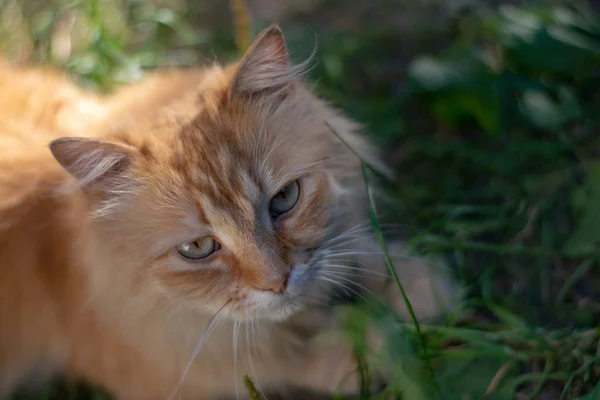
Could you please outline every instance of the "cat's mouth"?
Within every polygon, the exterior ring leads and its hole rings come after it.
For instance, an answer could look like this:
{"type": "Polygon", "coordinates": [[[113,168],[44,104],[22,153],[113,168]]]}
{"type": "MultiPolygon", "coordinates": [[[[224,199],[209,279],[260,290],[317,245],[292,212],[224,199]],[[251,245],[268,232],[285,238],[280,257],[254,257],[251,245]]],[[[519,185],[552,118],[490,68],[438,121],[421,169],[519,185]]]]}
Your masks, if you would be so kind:
{"type": "Polygon", "coordinates": [[[254,291],[250,293],[246,301],[238,304],[237,309],[242,313],[244,318],[255,318],[275,320],[282,320],[287,318],[309,305],[315,302],[319,294],[319,289],[316,284],[321,267],[321,263],[318,257],[313,256],[309,262],[300,264],[294,265],[291,270],[286,289],[280,293],[275,293],[264,291],[254,291]]]}

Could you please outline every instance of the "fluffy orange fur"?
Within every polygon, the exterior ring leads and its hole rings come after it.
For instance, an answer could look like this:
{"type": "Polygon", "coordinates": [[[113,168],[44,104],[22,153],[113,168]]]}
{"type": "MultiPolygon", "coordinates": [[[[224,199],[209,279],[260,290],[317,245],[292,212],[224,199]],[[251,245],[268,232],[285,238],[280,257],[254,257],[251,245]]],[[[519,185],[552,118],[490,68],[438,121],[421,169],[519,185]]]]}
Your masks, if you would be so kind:
{"type": "MultiPolygon", "coordinates": [[[[368,143],[357,134],[358,127],[316,96],[301,82],[301,67],[290,65],[281,30],[274,25],[260,34],[239,64],[157,72],[107,97],[82,91],[59,74],[41,69],[0,64],[0,396],[33,377],[60,374],[98,384],[119,399],[202,399],[246,397],[241,378],[249,374],[261,390],[281,392],[300,387],[332,394],[343,380],[347,392],[357,390],[352,347],[339,336],[329,301],[336,285],[350,285],[351,281],[385,296],[404,315],[402,303],[393,288],[384,290],[385,264],[367,233],[366,200],[359,161],[329,127],[373,165],[379,165],[368,143]],[[298,183],[297,201],[283,213],[273,213],[272,201],[286,186],[298,183]],[[213,246],[207,256],[191,260],[182,249],[202,250],[201,242],[213,246]],[[336,340],[324,343],[320,338],[331,335],[336,340]]],[[[421,318],[438,314],[436,295],[448,304],[452,290],[448,282],[429,273],[428,262],[399,258],[398,271],[421,318]]]]}

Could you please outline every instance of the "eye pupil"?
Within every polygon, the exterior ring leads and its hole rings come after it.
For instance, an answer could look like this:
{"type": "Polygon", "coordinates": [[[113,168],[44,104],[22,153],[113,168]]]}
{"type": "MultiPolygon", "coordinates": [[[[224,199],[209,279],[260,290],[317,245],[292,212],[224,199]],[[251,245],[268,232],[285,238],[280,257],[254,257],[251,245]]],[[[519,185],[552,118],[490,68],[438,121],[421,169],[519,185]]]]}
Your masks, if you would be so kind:
{"type": "Polygon", "coordinates": [[[187,259],[198,260],[206,258],[215,252],[220,249],[220,244],[214,239],[210,237],[204,237],[184,244],[177,247],[177,250],[180,255],[187,259]]]}
{"type": "Polygon", "coordinates": [[[300,189],[298,181],[294,181],[284,187],[271,199],[270,206],[270,211],[271,215],[275,218],[290,211],[292,209],[293,209],[298,201],[300,193],[300,189]]]}

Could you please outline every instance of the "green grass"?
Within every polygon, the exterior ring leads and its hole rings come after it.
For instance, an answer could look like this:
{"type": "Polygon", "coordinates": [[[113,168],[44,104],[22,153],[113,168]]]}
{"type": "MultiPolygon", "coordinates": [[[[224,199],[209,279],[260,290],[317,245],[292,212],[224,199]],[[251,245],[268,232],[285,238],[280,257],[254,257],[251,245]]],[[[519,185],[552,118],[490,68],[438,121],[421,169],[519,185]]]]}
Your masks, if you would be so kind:
{"type": "MultiPolygon", "coordinates": [[[[373,368],[383,369],[392,383],[380,395],[363,391],[363,397],[419,399],[599,399],[600,359],[600,276],[599,272],[600,214],[600,21],[584,4],[568,8],[547,2],[539,7],[457,9],[449,6],[427,9],[396,0],[378,2],[383,7],[376,17],[358,14],[341,1],[328,0],[313,10],[288,18],[283,27],[299,59],[315,45],[308,26],[319,34],[318,63],[312,72],[322,95],[363,123],[372,139],[385,150],[385,157],[397,173],[396,181],[384,185],[391,201],[371,207],[386,210],[386,220],[402,223],[416,253],[443,255],[450,262],[468,293],[463,309],[436,325],[399,322],[385,310],[366,305],[347,310],[349,335],[356,340],[365,382],[373,368]],[[374,358],[361,346],[366,320],[376,324],[387,339],[386,352],[374,358]],[[399,25],[397,16],[409,16],[399,25]]],[[[234,31],[226,8],[214,5],[201,7],[192,2],[154,3],[129,0],[106,2],[98,0],[60,1],[52,10],[35,2],[1,1],[0,47],[10,57],[59,65],[84,85],[106,90],[137,78],[141,70],[167,64],[192,64],[217,55],[225,61],[236,56],[234,31]],[[73,39],[68,46],[64,29],[72,25],[73,39]]],[[[79,400],[100,398],[96,391],[57,383],[38,398],[79,400]]],[[[256,29],[270,21],[256,21],[256,29]]]]}

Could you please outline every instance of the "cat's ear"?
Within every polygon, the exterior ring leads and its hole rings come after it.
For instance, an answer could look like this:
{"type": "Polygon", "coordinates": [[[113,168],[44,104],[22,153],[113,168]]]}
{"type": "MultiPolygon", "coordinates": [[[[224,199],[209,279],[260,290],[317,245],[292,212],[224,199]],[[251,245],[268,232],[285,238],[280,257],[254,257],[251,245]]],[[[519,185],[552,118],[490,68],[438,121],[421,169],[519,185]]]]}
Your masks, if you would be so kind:
{"type": "Polygon", "coordinates": [[[230,85],[228,95],[229,99],[238,95],[244,96],[262,93],[271,93],[284,91],[298,76],[300,70],[290,65],[289,56],[282,31],[277,24],[274,24],[259,33],[240,62],[230,85]]]}
{"type": "Polygon", "coordinates": [[[127,169],[137,149],[131,146],[118,143],[93,139],[81,138],[69,138],[54,139],[50,144],[50,149],[54,157],[66,171],[70,173],[77,181],[81,187],[86,187],[90,185],[104,181],[108,178],[113,178],[127,169]]]}

